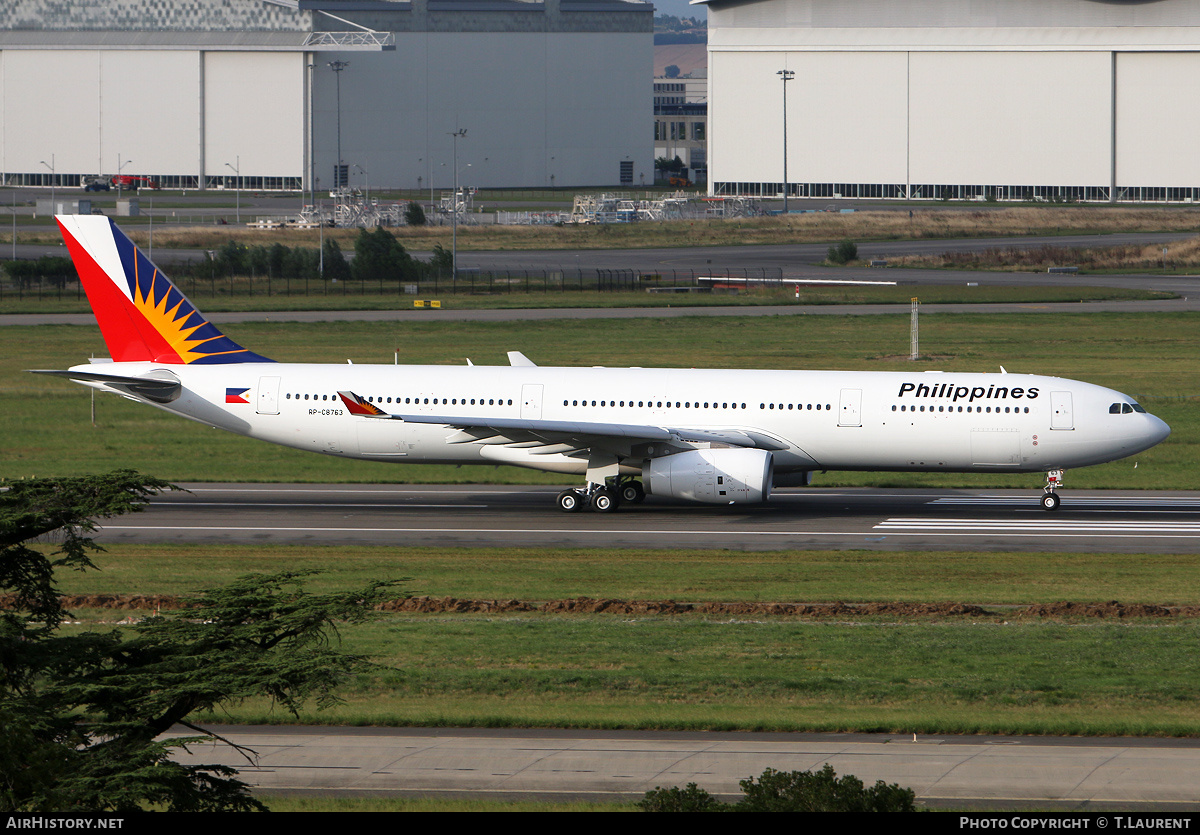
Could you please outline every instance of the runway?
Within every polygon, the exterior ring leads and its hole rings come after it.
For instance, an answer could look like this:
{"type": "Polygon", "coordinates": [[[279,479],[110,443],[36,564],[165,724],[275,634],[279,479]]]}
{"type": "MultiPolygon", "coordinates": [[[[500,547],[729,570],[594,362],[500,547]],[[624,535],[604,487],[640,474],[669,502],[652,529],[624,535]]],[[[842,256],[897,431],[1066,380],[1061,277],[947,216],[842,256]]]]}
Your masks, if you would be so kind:
{"type": "Polygon", "coordinates": [[[691,782],[728,799],[740,797],[738,781],[772,768],[781,771],[819,769],[828,762],[839,775],[853,774],[869,786],[879,779],[913,789],[922,807],[1061,810],[1152,810],[1163,814],[1200,811],[1194,788],[1200,781],[1200,744],[1193,740],[1078,739],[1026,737],[921,737],[903,735],[608,731],[279,727],[216,727],[212,730],[256,752],[253,764],[226,745],[205,741],[176,758],[188,764],[219,763],[239,769],[239,778],[260,790],[279,792],[335,791],[341,794],[489,796],[495,798],[634,801],[656,786],[683,786],[691,782]]]}
{"type": "Polygon", "coordinates": [[[617,513],[561,513],[553,504],[559,488],[482,485],[381,485],[189,484],[186,492],[156,496],[144,513],[118,518],[102,525],[98,537],[101,542],[276,543],[347,545],[437,545],[475,547],[542,546],[597,548],[713,548],[757,551],[795,549],[1093,551],[1119,552],[1200,553],[1200,494],[1179,492],[1062,491],[1062,509],[1051,514],[1039,508],[1039,481],[1033,478],[1028,491],[837,488],[786,489],[775,492],[767,504],[749,507],[694,505],[648,497],[643,505],[624,505],[617,513]]]}

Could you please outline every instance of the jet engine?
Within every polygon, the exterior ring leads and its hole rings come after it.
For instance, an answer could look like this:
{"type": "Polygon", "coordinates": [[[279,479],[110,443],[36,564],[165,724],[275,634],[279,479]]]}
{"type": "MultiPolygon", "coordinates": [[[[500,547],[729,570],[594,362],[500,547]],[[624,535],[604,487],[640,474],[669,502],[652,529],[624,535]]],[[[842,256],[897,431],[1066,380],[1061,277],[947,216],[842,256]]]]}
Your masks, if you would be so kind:
{"type": "Polygon", "coordinates": [[[701,449],[650,459],[643,464],[643,484],[647,493],[706,503],[723,504],[759,503],[767,500],[772,483],[773,458],[770,452],[757,449],[724,449],[701,449]]]}

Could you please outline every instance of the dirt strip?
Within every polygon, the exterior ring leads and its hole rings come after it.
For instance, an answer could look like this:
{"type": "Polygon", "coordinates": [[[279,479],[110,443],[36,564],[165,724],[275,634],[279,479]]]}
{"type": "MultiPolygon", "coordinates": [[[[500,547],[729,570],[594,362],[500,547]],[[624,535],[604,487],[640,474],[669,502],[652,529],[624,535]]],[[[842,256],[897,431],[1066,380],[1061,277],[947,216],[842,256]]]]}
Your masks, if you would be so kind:
{"type": "MultiPolygon", "coordinates": [[[[1060,602],[1022,606],[984,606],[952,602],[938,603],[877,602],[871,603],[810,603],[722,602],[690,603],[667,600],[629,600],[583,597],[539,602],[494,599],[489,600],[418,596],[385,602],[379,608],[387,612],[433,614],[488,614],[534,612],[569,614],[669,615],[694,614],[735,617],[769,617],[852,618],[870,616],[917,618],[971,618],[975,617],[1101,619],[1159,618],[1200,618],[1200,606],[1165,606],[1150,604],[1124,604],[1117,601],[1099,602],[1060,602]]],[[[144,611],[176,609],[183,606],[179,599],[170,595],[94,594],[62,597],[63,604],[68,610],[97,609],[144,611]]],[[[0,596],[0,608],[14,608],[11,596],[0,596]]]]}

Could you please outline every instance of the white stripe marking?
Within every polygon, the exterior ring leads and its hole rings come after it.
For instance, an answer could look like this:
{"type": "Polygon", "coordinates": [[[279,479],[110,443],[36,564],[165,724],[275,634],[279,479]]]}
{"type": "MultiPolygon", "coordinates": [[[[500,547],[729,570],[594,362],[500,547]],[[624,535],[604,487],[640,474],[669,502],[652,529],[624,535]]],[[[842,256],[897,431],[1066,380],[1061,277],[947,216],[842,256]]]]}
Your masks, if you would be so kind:
{"type": "MultiPolygon", "coordinates": [[[[706,537],[729,536],[742,538],[753,537],[850,537],[862,539],[871,531],[699,531],[626,529],[544,529],[414,528],[282,527],[238,526],[115,525],[101,526],[100,530],[115,531],[197,531],[220,532],[297,533],[385,533],[490,534],[595,535],[609,537],[616,535],[682,537],[692,534],[706,537]]],[[[1149,533],[1129,533],[1118,531],[1105,533],[1084,531],[1067,533],[1048,531],[1025,532],[1013,530],[1005,532],[1008,537],[1078,538],[1173,539],[1177,538],[1190,539],[1200,537],[1200,533],[1176,534],[1160,531],[1149,533]]],[[[969,537],[991,535],[995,531],[974,532],[970,529],[909,531],[902,528],[886,529],[889,537],[924,537],[947,536],[969,537]]]]}

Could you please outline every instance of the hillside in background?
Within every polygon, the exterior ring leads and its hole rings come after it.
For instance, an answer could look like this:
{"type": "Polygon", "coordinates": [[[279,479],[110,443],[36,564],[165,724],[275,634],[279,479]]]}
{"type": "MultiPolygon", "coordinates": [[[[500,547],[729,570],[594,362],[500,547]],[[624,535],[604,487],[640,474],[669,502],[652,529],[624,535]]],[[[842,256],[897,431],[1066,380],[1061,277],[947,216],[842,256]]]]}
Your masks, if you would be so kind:
{"type": "Polygon", "coordinates": [[[671,15],[664,14],[655,16],[654,23],[654,45],[683,44],[705,44],[707,40],[707,32],[706,19],[691,17],[678,17],[671,15]]]}

